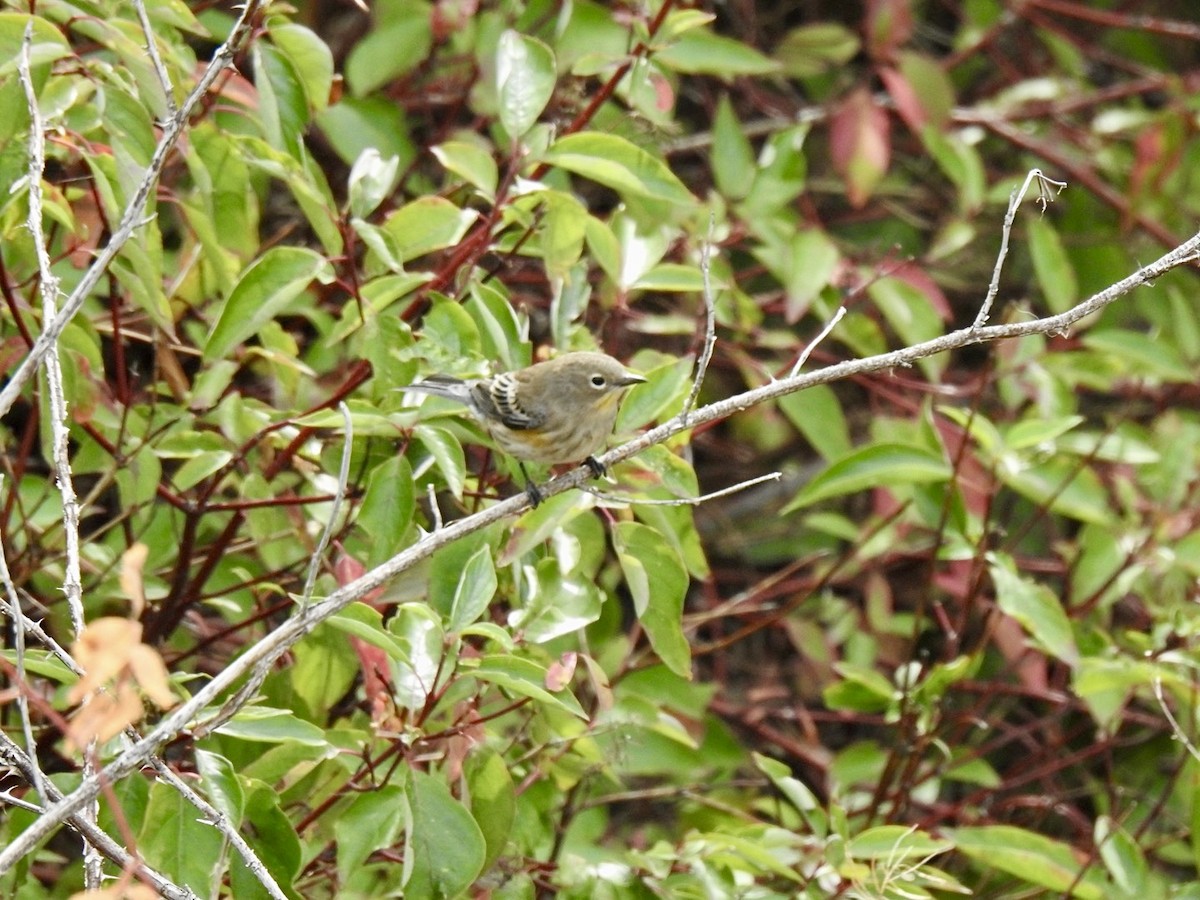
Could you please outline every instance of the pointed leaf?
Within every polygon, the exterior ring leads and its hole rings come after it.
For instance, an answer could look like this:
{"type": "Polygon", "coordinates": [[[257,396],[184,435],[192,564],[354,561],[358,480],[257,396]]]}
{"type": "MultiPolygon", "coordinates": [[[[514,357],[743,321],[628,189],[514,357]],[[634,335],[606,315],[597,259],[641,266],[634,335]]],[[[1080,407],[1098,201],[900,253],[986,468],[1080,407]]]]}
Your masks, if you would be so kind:
{"type": "Polygon", "coordinates": [[[224,305],[204,349],[206,363],[224,357],[238,345],[255,335],[305,291],[314,279],[326,284],[333,280],[332,268],[324,257],[306,248],[278,246],[270,249],[248,267],[224,305]]]}

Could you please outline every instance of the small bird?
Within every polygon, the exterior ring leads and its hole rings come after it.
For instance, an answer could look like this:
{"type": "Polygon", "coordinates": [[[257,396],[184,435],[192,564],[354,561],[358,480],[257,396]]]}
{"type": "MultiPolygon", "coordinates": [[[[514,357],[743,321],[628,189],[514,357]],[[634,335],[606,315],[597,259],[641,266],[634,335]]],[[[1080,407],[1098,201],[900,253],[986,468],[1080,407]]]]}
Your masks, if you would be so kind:
{"type": "Polygon", "coordinates": [[[500,449],[518,460],[532,506],[536,507],[544,497],[525,470],[524,461],[552,464],[583,461],[598,478],[606,470],[592,455],[602,447],[614,428],[620,397],[629,386],[647,381],[610,356],[595,352],[569,352],[553,359],[492,377],[466,380],[438,374],[401,389],[440,396],[464,404],[484,426],[500,449]]]}

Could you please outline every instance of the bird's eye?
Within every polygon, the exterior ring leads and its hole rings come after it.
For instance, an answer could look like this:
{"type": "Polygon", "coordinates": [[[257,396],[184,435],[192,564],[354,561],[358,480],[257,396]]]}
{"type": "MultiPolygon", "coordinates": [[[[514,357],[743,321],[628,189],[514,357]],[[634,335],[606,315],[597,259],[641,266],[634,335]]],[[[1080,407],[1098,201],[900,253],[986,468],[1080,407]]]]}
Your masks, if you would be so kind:
{"type": "Polygon", "coordinates": [[[595,374],[590,377],[590,382],[593,387],[602,388],[606,385],[606,380],[604,376],[600,374],[595,374]]]}

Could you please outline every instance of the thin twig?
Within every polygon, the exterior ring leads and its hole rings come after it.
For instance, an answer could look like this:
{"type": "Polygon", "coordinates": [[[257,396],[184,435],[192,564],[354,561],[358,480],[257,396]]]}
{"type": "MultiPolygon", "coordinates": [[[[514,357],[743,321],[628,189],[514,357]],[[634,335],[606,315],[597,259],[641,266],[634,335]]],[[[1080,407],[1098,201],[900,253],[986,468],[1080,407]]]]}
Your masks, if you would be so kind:
{"type": "Polygon", "coordinates": [[[152,25],[145,7],[143,0],[133,0],[133,4],[137,14],[146,41],[148,54],[164,94],[168,117],[174,117],[179,113],[174,99],[173,88],[168,73],[158,51],[152,25]]]}
{"type": "Polygon", "coordinates": [[[604,501],[626,505],[645,506],[696,506],[708,501],[730,495],[768,481],[777,481],[782,477],[782,473],[777,471],[736,483],[725,488],[694,497],[684,497],[665,499],[656,499],[637,497],[624,497],[603,492],[589,485],[581,485],[582,490],[604,501]]]}
{"type": "Polygon", "coordinates": [[[430,514],[433,519],[433,531],[435,532],[439,530],[443,527],[442,514],[436,498],[436,491],[432,482],[428,482],[427,487],[428,499],[430,510],[430,514]]]}
{"type": "Polygon", "coordinates": [[[339,517],[342,504],[344,500],[348,483],[353,441],[353,426],[349,408],[344,401],[340,401],[337,406],[343,417],[344,425],[344,441],[337,485],[329,516],[322,531],[318,544],[311,557],[301,600],[301,604],[307,604],[311,598],[320,564],[339,517]]]}
{"type": "Polygon", "coordinates": [[[797,377],[801,370],[814,350],[831,332],[846,314],[846,306],[839,306],[831,319],[818,334],[803,350],[790,372],[789,377],[797,377]]]}
{"type": "Polygon", "coordinates": [[[708,233],[701,245],[700,265],[703,285],[702,295],[705,309],[705,334],[703,347],[697,363],[695,376],[688,396],[679,417],[685,422],[694,407],[706,376],[716,342],[715,325],[715,299],[713,295],[711,279],[711,254],[715,219],[714,214],[710,213],[708,233]]]}
{"type": "Polygon", "coordinates": [[[19,596],[8,566],[4,542],[0,540],[0,582],[3,586],[5,605],[8,609],[13,626],[16,676],[16,700],[27,752],[31,762],[30,781],[43,803],[47,802],[45,777],[37,761],[37,750],[25,687],[27,683],[25,665],[25,630],[20,621],[23,617],[19,596]]]}
{"type": "Polygon", "coordinates": [[[991,281],[983,303],[972,326],[973,329],[981,328],[987,321],[999,289],[1000,276],[1008,251],[1009,241],[1016,214],[1033,181],[1037,180],[1039,187],[1039,199],[1044,214],[1048,201],[1047,186],[1053,186],[1057,188],[1056,194],[1066,187],[1066,183],[1052,180],[1043,174],[1040,169],[1034,168],[1029,171],[1022,186],[1012,192],[1002,227],[1001,244],[994,267],[991,281]]]}
{"type": "Polygon", "coordinates": [[[1183,730],[1173,714],[1165,700],[1161,677],[1156,676],[1153,682],[1155,695],[1163,712],[1169,723],[1176,738],[1194,759],[1200,762],[1200,751],[1183,730]]]}

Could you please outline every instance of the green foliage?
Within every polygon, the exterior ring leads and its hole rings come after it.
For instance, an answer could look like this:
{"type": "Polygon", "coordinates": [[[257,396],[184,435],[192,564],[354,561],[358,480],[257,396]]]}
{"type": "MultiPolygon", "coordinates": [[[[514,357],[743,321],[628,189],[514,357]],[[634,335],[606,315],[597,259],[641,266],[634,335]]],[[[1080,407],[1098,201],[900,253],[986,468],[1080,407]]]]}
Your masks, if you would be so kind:
{"type": "MultiPolygon", "coordinates": [[[[132,4],[103,0],[0,11],[0,324],[9,371],[47,325],[29,213],[30,112],[17,68],[28,26],[31,81],[47,141],[41,204],[45,249],[63,294],[91,285],[57,343],[77,497],[84,619],[138,618],[141,664],[94,649],[98,670],[153,697],[155,658],[182,699],[244,662],[270,660],[162,742],[162,756],[251,846],[253,865],[171,784],[127,773],[108,786],[98,825],[174,883],[204,896],[269,897],[258,863],[289,897],[701,897],[1194,896],[1200,889],[1196,739],[1200,321],[1194,272],[1173,272],[1075,325],[933,356],[708,417],[611,468],[606,479],[471,531],[463,521],[522,490],[521,476],[459,404],[396,390],[438,372],[466,378],[520,368],[557,351],[604,348],[647,378],[624,398],[612,443],[676,417],[689,397],[710,303],[717,346],[698,404],[719,401],[787,374],[808,349],[804,372],[930,340],[974,321],[988,289],[1011,192],[1035,165],[1071,186],[1049,206],[1030,194],[1017,215],[990,322],[1017,323],[1068,310],[1195,229],[1199,152],[1181,42],[1191,8],[1165,1],[1155,19],[1026,3],[761,5],[743,22],[721,4],[381,2],[370,9],[257,6],[234,62],[186,116],[172,119],[235,21],[219,7],[147,0],[148,34],[132,4]],[[331,616],[322,600],[397,557],[402,562],[331,616]],[[98,280],[84,274],[128,213],[138,225],[98,280]],[[280,657],[265,650],[300,615],[320,615],[280,657]],[[783,479],[693,504],[695,498],[778,468],[783,479]],[[310,598],[305,580],[326,529],[331,539],[310,598]],[[183,134],[142,185],[173,120],[183,134]],[[847,314],[815,348],[810,345],[841,306],[847,314]]],[[[63,599],[69,545],[55,472],[51,393],[43,372],[0,421],[6,596],[79,660],[87,655],[63,599]]],[[[12,760],[32,748],[57,789],[76,790],[81,757],[63,735],[98,707],[74,695],[81,677],[32,629],[19,653],[10,620],[4,649],[6,782],[0,854],[39,819],[37,781],[12,760]]],[[[0,875],[5,896],[68,896],[83,885],[82,862],[50,837],[0,875]]],[[[125,750],[116,738],[95,747],[102,765],[125,750]]]]}

